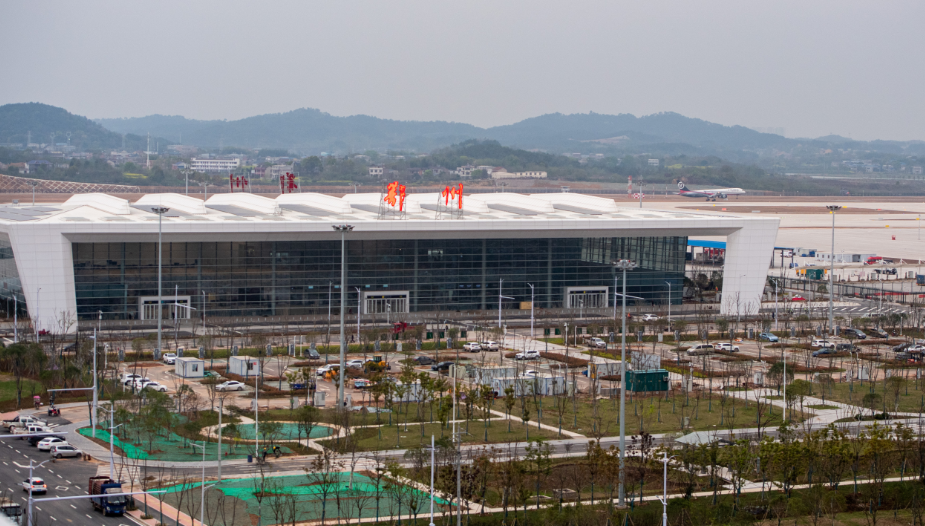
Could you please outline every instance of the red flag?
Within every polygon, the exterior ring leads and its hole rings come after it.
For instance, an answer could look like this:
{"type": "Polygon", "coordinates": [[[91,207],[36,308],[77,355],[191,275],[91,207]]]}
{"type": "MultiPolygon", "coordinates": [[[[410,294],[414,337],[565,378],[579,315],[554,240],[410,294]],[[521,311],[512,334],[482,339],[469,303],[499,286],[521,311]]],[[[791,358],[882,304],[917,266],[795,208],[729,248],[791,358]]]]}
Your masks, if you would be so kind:
{"type": "Polygon", "coordinates": [[[233,174],[229,174],[229,179],[230,189],[233,194],[234,186],[234,178],[233,174]]]}

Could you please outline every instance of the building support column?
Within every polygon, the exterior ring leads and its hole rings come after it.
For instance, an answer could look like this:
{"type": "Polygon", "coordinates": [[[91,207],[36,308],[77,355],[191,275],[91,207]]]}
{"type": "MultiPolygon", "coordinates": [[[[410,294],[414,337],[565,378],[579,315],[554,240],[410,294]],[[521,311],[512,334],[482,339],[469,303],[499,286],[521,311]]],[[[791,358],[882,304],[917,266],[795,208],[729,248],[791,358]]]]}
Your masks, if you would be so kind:
{"type": "Polygon", "coordinates": [[[487,310],[486,297],[487,291],[486,289],[487,285],[486,281],[487,265],[487,240],[483,239],[482,244],[481,271],[481,310],[483,311],[487,310]]]}
{"type": "Polygon", "coordinates": [[[552,302],[554,296],[552,288],[553,288],[552,265],[552,251],[553,247],[552,243],[552,239],[547,239],[547,271],[546,302],[546,308],[553,308],[552,302]]]}
{"type": "Polygon", "coordinates": [[[276,316],[276,263],[277,259],[276,250],[276,242],[271,242],[271,291],[270,295],[271,307],[271,315],[276,316]]]}
{"type": "Polygon", "coordinates": [[[418,240],[414,240],[413,271],[413,277],[411,305],[411,312],[418,312],[418,266],[419,268],[418,240]]]}

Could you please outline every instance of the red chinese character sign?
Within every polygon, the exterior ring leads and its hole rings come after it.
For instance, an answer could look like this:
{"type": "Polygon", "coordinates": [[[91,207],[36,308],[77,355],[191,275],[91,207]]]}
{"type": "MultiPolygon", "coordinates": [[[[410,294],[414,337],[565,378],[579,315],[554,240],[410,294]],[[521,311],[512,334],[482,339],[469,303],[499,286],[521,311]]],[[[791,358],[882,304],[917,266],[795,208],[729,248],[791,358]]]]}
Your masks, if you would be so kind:
{"type": "Polygon", "coordinates": [[[229,178],[230,190],[233,194],[238,188],[238,191],[244,191],[249,187],[249,182],[246,176],[234,176],[234,174],[229,174],[229,178]]]}
{"type": "Polygon", "coordinates": [[[441,195],[444,199],[444,205],[449,208],[451,201],[456,201],[456,207],[461,210],[462,209],[463,191],[463,184],[459,183],[457,187],[446,186],[441,195]]]}
{"type": "Polygon", "coordinates": [[[394,209],[397,206],[399,212],[404,212],[404,203],[406,195],[406,187],[396,181],[395,182],[389,183],[386,188],[386,194],[382,201],[394,209]]]}
{"type": "Polygon", "coordinates": [[[282,194],[291,193],[299,187],[295,182],[295,175],[288,172],[284,175],[280,175],[280,190],[282,194]]]}

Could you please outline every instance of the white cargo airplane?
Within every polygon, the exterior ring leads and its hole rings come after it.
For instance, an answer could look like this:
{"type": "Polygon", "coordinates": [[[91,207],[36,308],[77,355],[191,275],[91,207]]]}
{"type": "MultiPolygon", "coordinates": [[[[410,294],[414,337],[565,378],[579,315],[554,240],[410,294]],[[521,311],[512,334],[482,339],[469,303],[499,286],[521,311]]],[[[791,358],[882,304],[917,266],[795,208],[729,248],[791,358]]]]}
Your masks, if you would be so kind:
{"type": "Polygon", "coordinates": [[[697,191],[693,191],[687,188],[683,182],[679,182],[678,185],[680,196],[692,198],[706,198],[707,201],[715,201],[717,197],[724,199],[727,199],[728,195],[744,195],[746,192],[740,188],[709,189],[697,191]]]}

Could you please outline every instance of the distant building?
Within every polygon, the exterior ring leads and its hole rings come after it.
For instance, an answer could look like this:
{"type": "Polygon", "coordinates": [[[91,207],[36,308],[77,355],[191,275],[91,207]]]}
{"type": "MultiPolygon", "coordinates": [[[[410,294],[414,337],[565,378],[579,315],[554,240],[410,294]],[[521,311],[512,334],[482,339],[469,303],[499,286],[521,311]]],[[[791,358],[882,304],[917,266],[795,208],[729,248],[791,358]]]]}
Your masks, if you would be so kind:
{"type": "Polygon", "coordinates": [[[263,178],[265,175],[268,167],[264,165],[258,165],[260,166],[256,166],[252,172],[255,177],[259,178],[263,178]]]}
{"type": "Polygon", "coordinates": [[[923,174],[923,170],[922,166],[913,166],[911,170],[913,170],[910,172],[914,175],[921,175],[923,174]]]}
{"type": "Polygon", "coordinates": [[[292,165],[286,164],[275,164],[266,169],[264,176],[266,178],[273,179],[277,179],[281,176],[293,171],[292,165]]]}
{"type": "Polygon", "coordinates": [[[374,177],[379,178],[384,174],[384,167],[380,165],[372,165],[368,167],[368,173],[370,177],[374,177]]]}
{"type": "Polygon", "coordinates": [[[214,173],[229,172],[233,171],[240,166],[241,160],[239,159],[204,159],[192,158],[190,164],[193,170],[200,172],[214,173]]]}
{"type": "Polygon", "coordinates": [[[176,152],[182,155],[192,155],[198,153],[198,147],[187,145],[168,145],[166,150],[176,152]]]}
{"type": "Polygon", "coordinates": [[[648,166],[654,167],[658,167],[660,163],[659,159],[648,159],[648,166]]]}
{"type": "Polygon", "coordinates": [[[472,172],[476,168],[473,166],[468,164],[463,166],[458,167],[455,172],[457,176],[462,177],[470,177],[472,172]]]}
{"type": "Polygon", "coordinates": [[[543,171],[534,171],[514,172],[498,171],[491,174],[492,179],[506,179],[547,178],[547,172],[543,171]]]}
{"type": "Polygon", "coordinates": [[[177,162],[179,163],[173,163],[172,165],[172,169],[176,171],[184,170],[188,168],[188,164],[181,162],[177,162]]]}
{"type": "Polygon", "coordinates": [[[41,169],[47,169],[53,166],[49,161],[41,160],[33,160],[25,163],[25,173],[27,174],[34,173],[41,169]]]}

